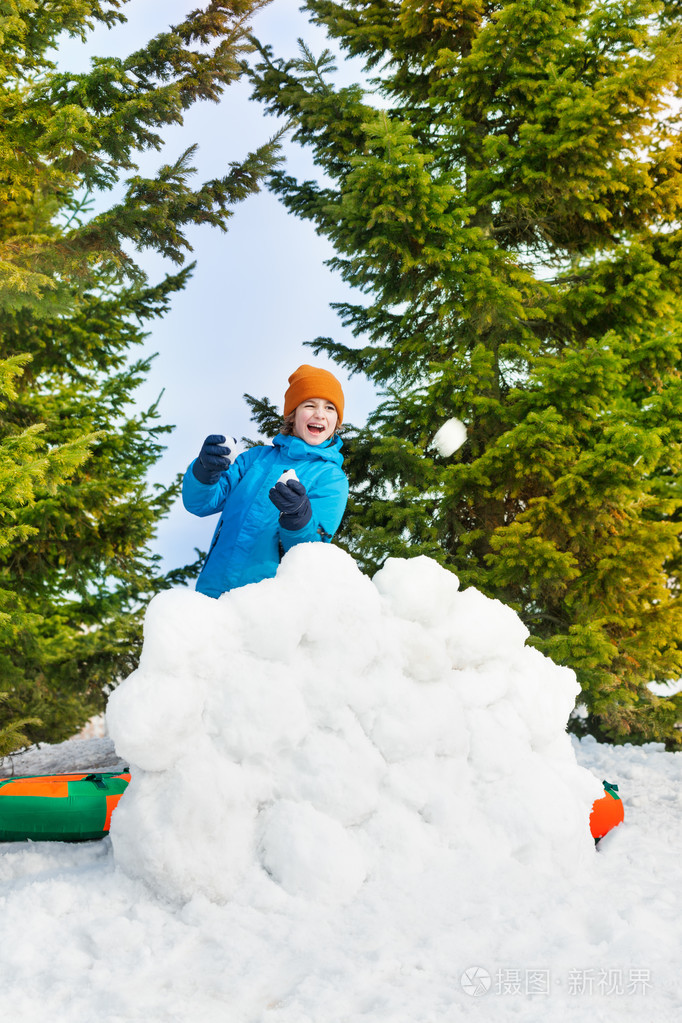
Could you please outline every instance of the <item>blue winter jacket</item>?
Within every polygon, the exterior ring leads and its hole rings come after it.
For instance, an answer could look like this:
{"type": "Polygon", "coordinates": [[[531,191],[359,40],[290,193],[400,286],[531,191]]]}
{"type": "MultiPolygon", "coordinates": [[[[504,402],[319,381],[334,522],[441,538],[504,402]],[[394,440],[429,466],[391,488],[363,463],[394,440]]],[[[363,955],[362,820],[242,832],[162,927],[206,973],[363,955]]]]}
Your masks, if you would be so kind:
{"type": "Polygon", "coordinates": [[[194,477],[191,463],[184,477],[182,495],[185,508],[200,517],[222,512],[196,586],[199,592],[215,597],[228,590],[275,575],[282,554],[296,544],[313,541],[330,541],[340,523],[348,498],[348,482],[342,469],[341,440],[334,438],[318,446],[309,444],[297,437],[279,434],[271,445],[254,447],[239,455],[215,484],[203,484],[194,477]],[[307,490],[313,513],[310,522],[300,530],[292,531],[279,526],[279,512],[268,496],[285,469],[293,469],[307,490]]]}

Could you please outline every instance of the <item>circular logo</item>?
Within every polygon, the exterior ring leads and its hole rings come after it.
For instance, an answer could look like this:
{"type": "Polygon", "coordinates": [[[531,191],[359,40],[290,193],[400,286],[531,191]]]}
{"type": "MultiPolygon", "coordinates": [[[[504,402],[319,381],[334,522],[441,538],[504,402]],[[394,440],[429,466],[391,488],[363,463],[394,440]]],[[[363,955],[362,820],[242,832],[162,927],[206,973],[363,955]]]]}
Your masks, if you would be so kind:
{"type": "Polygon", "coordinates": [[[464,992],[473,997],[478,997],[486,994],[489,990],[491,986],[491,977],[489,973],[484,967],[472,966],[465,970],[461,977],[461,985],[464,992]]]}

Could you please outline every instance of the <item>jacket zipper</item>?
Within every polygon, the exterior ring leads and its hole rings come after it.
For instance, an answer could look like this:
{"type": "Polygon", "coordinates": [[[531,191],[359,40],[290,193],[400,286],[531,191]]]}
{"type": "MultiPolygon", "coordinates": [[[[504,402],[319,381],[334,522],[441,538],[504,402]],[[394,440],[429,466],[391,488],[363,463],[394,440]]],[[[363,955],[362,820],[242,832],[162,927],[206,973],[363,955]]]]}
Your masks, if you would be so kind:
{"type": "Polygon", "coordinates": [[[218,541],[222,529],[223,521],[222,517],[219,523],[215,534],[208,552],[205,559],[204,563],[204,567],[205,567],[218,541]]]}

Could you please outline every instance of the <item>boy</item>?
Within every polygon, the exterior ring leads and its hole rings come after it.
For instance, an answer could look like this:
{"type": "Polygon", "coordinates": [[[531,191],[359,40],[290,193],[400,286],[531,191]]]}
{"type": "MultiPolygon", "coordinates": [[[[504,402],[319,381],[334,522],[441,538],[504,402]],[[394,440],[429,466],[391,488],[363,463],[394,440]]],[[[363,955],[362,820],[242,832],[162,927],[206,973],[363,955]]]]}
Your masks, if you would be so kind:
{"type": "Polygon", "coordinates": [[[223,435],[209,435],[184,476],[182,496],[185,509],[202,517],[222,512],[196,586],[198,591],[216,598],[227,590],[274,576],[283,554],[296,544],[313,541],[330,542],[342,518],[348,495],[348,482],[342,469],[341,440],[335,434],[343,419],[344,399],[341,385],[332,372],[304,364],[290,376],[284,402],[284,425],[270,446],[257,446],[239,455],[231,464],[223,435]]]}

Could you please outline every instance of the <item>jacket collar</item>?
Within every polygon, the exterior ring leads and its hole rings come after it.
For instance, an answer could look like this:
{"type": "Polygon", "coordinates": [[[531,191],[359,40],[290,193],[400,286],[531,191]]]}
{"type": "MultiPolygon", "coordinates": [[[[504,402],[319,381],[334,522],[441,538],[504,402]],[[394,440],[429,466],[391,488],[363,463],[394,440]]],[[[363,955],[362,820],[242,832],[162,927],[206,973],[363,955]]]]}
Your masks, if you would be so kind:
{"type": "Polygon", "coordinates": [[[319,459],[329,461],[341,465],[344,459],[341,453],[342,441],[337,435],[319,445],[309,445],[303,439],[290,435],[285,435],[280,433],[274,438],[272,444],[293,460],[312,460],[319,459]]]}

